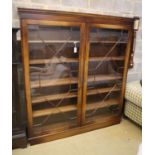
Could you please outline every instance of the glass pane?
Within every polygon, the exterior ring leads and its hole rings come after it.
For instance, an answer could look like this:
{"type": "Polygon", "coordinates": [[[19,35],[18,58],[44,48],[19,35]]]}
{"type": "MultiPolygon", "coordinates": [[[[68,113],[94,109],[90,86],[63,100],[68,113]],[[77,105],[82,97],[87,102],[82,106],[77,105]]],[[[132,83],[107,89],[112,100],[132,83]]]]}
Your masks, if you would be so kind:
{"type": "Polygon", "coordinates": [[[90,122],[99,121],[103,119],[104,117],[114,115],[118,113],[120,108],[120,101],[122,81],[124,66],[125,55],[127,44],[128,36],[128,32],[123,30],[115,30],[99,28],[91,28],[89,37],[90,36],[89,40],[90,44],[88,72],[87,95],[86,117],[86,121],[90,122]]]}
{"type": "Polygon", "coordinates": [[[33,115],[33,127],[35,133],[47,132],[51,129],[53,133],[75,126],[77,123],[77,105],[78,83],[77,85],[79,65],[78,61],[79,57],[80,41],[80,27],[71,27],[51,26],[29,25],[29,41],[30,74],[31,92],[33,115]]]}

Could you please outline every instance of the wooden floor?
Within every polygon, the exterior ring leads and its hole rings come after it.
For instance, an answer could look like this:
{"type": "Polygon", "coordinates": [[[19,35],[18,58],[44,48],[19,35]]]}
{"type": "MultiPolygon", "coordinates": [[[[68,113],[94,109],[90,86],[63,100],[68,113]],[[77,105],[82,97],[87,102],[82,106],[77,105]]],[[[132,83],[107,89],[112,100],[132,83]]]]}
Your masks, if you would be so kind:
{"type": "Polygon", "coordinates": [[[123,119],[121,123],[120,124],[105,128],[86,133],[66,138],[41,144],[30,146],[29,146],[25,149],[19,149],[13,150],[13,155],[52,155],[50,154],[59,155],[104,155],[102,154],[109,155],[136,155],[138,147],[141,142],[141,128],[136,125],[128,120],[129,119],[123,119]]]}

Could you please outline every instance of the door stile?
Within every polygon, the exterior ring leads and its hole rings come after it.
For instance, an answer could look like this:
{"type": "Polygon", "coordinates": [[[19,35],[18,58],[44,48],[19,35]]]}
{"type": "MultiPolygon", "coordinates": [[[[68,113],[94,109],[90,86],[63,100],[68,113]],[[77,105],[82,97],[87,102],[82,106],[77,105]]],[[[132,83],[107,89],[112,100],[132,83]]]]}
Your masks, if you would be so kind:
{"type": "Polygon", "coordinates": [[[120,110],[119,114],[122,115],[123,105],[124,97],[125,93],[125,89],[127,78],[128,68],[129,60],[131,49],[132,46],[131,46],[133,39],[134,31],[131,29],[129,29],[128,32],[128,36],[129,40],[128,38],[128,44],[127,45],[125,59],[124,68],[123,75],[122,84],[122,88],[120,100],[121,107],[120,105],[120,110]]]}
{"type": "Polygon", "coordinates": [[[85,118],[86,110],[87,94],[87,88],[88,74],[88,70],[89,54],[89,26],[90,25],[86,24],[85,35],[85,46],[84,61],[84,65],[83,80],[83,87],[82,102],[82,124],[85,124],[85,118]]]}
{"type": "Polygon", "coordinates": [[[83,65],[84,67],[84,63],[85,59],[84,61],[85,47],[85,31],[86,31],[85,27],[85,23],[82,23],[81,27],[80,28],[80,44],[79,59],[79,70],[78,85],[78,105],[77,103],[78,112],[77,117],[78,115],[78,125],[80,125],[81,127],[82,123],[82,117],[83,113],[82,104],[83,106],[82,102],[83,103],[82,99],[83,89],[83,74],[84,70],[83,65]]]}
{"type": "Polygon", "coordinates": [[[27,111],[28,115],[27,113],[28,129],[28,133],[30,137],[33,135],[33,130],[32,128],[33,124],[32,113],[31,96],[30,82],[29,67],[29,55],[28,38],[28,33],[27,24],[27,20],[22,20],[21,23],[21,39],[22,37],[21,41],[22,53],[23,51],[22,55],[23,65],[24,74],[25,90],[26,105],[27,111]]]}

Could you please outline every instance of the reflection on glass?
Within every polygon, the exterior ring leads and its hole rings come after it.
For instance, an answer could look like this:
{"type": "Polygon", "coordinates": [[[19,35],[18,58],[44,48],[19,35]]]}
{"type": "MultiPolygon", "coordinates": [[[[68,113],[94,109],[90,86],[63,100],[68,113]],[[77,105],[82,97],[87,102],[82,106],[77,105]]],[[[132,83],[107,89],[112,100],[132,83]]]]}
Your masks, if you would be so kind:
{"type": "Polygon", "coordinates": [[[123,72],[124,68],[124,61],[128,36],[128,32],[126,31],[120,30],[116,30],[97,28],[93,28],[90,30],[89,47],[90,45],[89,58],[88,72],[87,95],[86,120],[89,121],[99,121],[99,119],[104,117],[105,116],[109,116],[113,114],[117,114],[119,112],[122,81],[123,72]],[[95,118],[98,117],[98,119],[95,118]]]}
{"type": "Polygon", "coordinates": [[[51,26],[29,25],[29,46],[30,68],[31,92],[33,115],[33,121],[34,131],[37,133],[43,132],[47,132],[51,129],[53,132],[61,130],[65,128],[69,128],[77,123],[77,87],[78,89],[77,83],[79,66],[78,62],[80,41],[80,27],[71,27],[51,26]]]}

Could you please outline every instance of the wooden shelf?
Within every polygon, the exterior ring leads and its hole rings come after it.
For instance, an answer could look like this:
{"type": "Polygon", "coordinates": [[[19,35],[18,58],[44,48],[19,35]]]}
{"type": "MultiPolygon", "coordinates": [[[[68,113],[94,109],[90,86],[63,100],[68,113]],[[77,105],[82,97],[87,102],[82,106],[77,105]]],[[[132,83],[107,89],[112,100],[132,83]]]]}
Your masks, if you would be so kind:
{"type": "MultiPolygon", "coordinates": [[[[41,64],[56,63],[75,63],[80,61],[76,58],[52,58],[50,59],[38,59],[30,60],[30,65],[41,64]]],[[[124,56],[114,57],[114,56],[112,57],[90,57],[89,60],[90,62],[99,61],[122,61],[124,60],[124,56]]]]}
{"type": "Polygon", "coordinates": [[[39,81],[35,81],[31,82],[31,88],[37,88],[41,87],[56,86],[63,85],[72,84],[76,84],[77,82],[77,78],[60,78],[62,79],[58,79],[46,80],[40,80],[40,83],[39,81]]]}
{"type": "MultiPolygon", "coordinates": [[[[78,40],[44,40],[44,43],[72,43],[77,42],[75,43],[80,43],[80,41],[78,40]]],[[[90,43],[116,43],[117,41],[118,40],[114,41],[116,40],[111,41],[113,40],[109,41],[111,40],[105,40],[101,41],[90,41],[90,43]]],[[[28,43],[43,43],[43,41],[41,40],[29,40],[28,43]]],[[[121,44],[119,43],[123,44],[126,44],[128,42],[124,41],[120,41],[117,43],[121,44]]]]}
{"type": "MultiPolygon", "coordinates": [[[[69,112],[77,110],[76,104],[72,105],[62,106],[61,107],[55,108],[46,109],[38,110],[33,111],[33,117],[39,117],[46,116],[52,114],[57,114],[61,112],[69,112]]],[[[86,110],[93,110],[97,105],[97,108],[102,108],[113,105],[117,105],[119,104],[119,100],[117,99],[111,99],[103,102],[105,103],[103,104],[100,103],[102,102],[96,102],[89,104],[87,104],[87,106],[86,110]]]]}
{"type": "Polygon", "coordinates": [[[113,93],[115,91],[120,91],[120,88],[114,88],[112,89],[112,87],[107,87],[109,88],[102,88],[89,90],[87,91],[87,95],[94,95],[100,93],[104,93],[108,92],[112,90],[113,93]]]}
{"type": "Polygon", "coordinates": [[[110,57],[91,57],[90,56],[89,61],[112,61],[110,60],[115,61],[121,61],[125,60],[125,57],[123,56],[119,56],[115,57],[117,56],[114,56],[110,57]]]}
{"type": "Polygon", "coordinates": [[[114,105],[116,105],[120,104],[120,100],[118,99],[110,99],[106,101],[105,100],[103,105],[102,103],[104,102],[96,102],[89,104],[87,104],[86,109],[87,111],[95,109],[97,107],[98,108],[102,108],[114,105]]]}
{"type": "Polygon", "coordinates": [[[63,106],[56,108],[51,108],[47,109],[37,110],[33,111],[33,117],[37,117],[46,116],[52,114],[57,114],[61,112],[59,111],[64,112],[68,112],[72,111],[77,110],[77,107],[74,105],[66,105],[68,106],[63,106]]]}
{"type": "MultiPolygon", "coordinates": [[[[36,97],[32,97],[32,104],[37,104],[43,102],[51,101],[55,100],[64,99],[70,98],[77,97],[77,92],[71,92],[69,93],[65,93],[50,95],[40,96],[36,97]]],[[[111,91],[111,89],[113,88],[111,87],[107,87],[109,88],[104,88],[96,89],[88,90],[87,95],[94,95],[100,93],[105,93],[111,91]]],[[[121,89],[119,88],[114,88],[112,91],[118,91],[121,89]]]]}
{"type": "Polygon", "coordinates": [[[118,43],[116,39],[116,41],[114,40],[109,41],[111,40],[104,40],[102,41],[90,41],[90,43],[111,43],[109,44],[113,43],[117,43],[116,42],[119,44],[126,44],[128,42],[124,41],[119,41],[118,43]]]}
{"type": "Polygon", "coordinates": [[[70,92],[72,93],[65,93],[50,95],[48,95],[36,97],[32,97],[32,104],[37,104],[38,103],[50,101],[62,99],[64,98],[65,99],[75,97],[77,97],[77,91],[76,93],[70,92]]]}
{"type": "Polygon", "coordinates": [[[106,75],[102,75],[92,76],[88,76],[88,82],[101,81],[115,80],[123,79],[122,78],[122,76],[120,75],[115,75],[110,74],[106,75]]]}
{"type": "MultiPolygon", "coordinates": [[[[37,88],[41,87],[56,86],[70,84],[76,84],[77,82],[77,78],[63,78],[59,79],[45,80],[36,81],[31,82],[31,88],[37,88]]],[[[122,79],[122,76],[120,75],[115,76],[113,75],[100,75],[96,76],[89,76],[88,78],[88,82],[101,81],[111,80],[115,80],[122,79]]]]}
{"type": "MultiPolygon", "coordinates": [[[[56,86],[62,85],[73,84],[77,84],[77,80],[78,82],[77,78],[60,78],[60,79],[44,80],[40,80],[40,82],[38,81],[31,81],[31,88],[37,88],[41,87],[56,86]]],[[[98,76],[93,77],[95,76],[89,76],[88,78],[88,82],[100,81],[115,80],[122,79],[122,76],[120,75],[96,75],[98,76]]]]}
{"type": "Polygon", "coordinates": [[[40,40],[29,40],[28,43],[44,43],[42,42],[49,43],[74,43],[74,42],[78,43],[81,41],[75,40],[42,40],[44,41],[40,40]]]}
{"type": "Polygon", "coordinates": [[[76,58],[67,58],[63,57],[65,58],[58,58],[44,59],[38,59],[30,60],[30,65],[38,64],[42,64],[55,63],[67,63],[78,62],[80,61],[76,58]]]}

